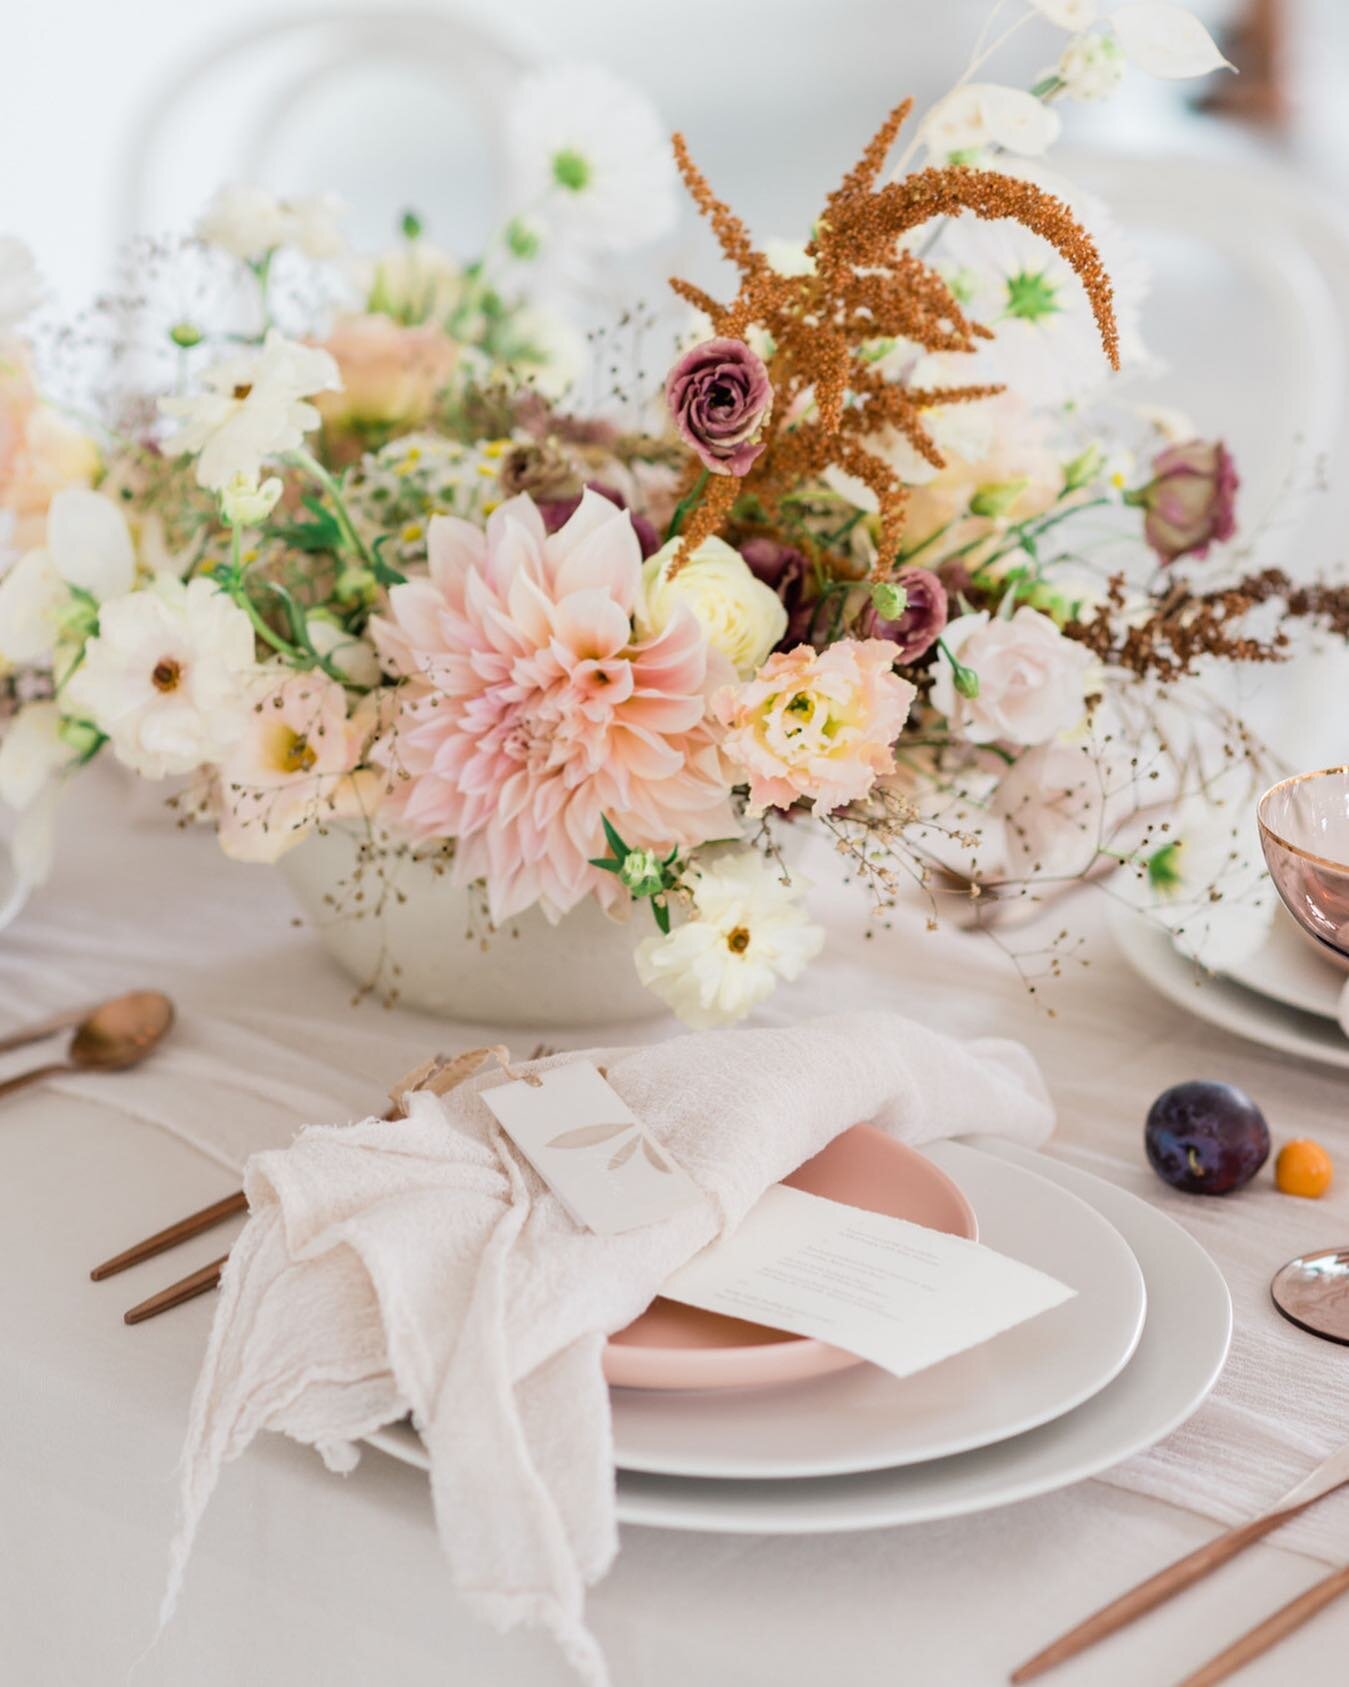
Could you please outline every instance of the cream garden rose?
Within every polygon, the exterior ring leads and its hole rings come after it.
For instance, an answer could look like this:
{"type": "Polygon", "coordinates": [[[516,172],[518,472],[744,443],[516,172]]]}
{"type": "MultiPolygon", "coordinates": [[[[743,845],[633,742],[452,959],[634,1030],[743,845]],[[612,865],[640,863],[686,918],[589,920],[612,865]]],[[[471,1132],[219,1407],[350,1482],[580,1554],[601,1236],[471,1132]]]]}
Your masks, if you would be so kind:
{"type": "Polygon", "coordinates": [[[687,608],[701,624],[710,644],[730,661],[742,678],[753,673],[787,632],[787,613],[776,593],[755,577],[738,552],[723,540],[713,537],[702,542],[675,575],[670,573],[678,554],[679,541],[672,541],[648,559],[643,568],[644,601],[638,612],[638,629],[645,637],[661,633],[681,607],[687,608]]]}
{"type": "Polygon", "coordinates": [[[1081,644],[1064,637],[1052,619],[1023,605],[1009,619],[992,619],[987,611],[965,615],[947,624],[942,641],[948,659],[939,662],[930,701],[956,728],[976,744],[1000,740],[1021,745],[1040,745],[1079,725],[1085,712],[1085,692],[1093,658],[1081,644]],[[961,695],[951,659],[974,676],[975,695],[961,695]]]}

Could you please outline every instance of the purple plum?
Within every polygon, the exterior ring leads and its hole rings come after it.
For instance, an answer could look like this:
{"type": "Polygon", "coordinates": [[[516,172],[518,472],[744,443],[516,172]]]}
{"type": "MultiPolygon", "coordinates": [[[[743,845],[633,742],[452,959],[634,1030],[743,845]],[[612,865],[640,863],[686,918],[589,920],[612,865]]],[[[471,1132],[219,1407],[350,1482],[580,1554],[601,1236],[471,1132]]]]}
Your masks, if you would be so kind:
{"type": "Polygon", "coordinates": [[[1243,1186],[1254,1177],[1270,1153],[1270,1135],[1263,1113],[1243,1091],[1226,1083],[1197,1080],[1174,1085],[1156,1098],[1148,1114],[1145,1127],[1145,1148],[1152,1167],[1169,1185],[1191,1194],[1221,1195],[1243,1186]]]}

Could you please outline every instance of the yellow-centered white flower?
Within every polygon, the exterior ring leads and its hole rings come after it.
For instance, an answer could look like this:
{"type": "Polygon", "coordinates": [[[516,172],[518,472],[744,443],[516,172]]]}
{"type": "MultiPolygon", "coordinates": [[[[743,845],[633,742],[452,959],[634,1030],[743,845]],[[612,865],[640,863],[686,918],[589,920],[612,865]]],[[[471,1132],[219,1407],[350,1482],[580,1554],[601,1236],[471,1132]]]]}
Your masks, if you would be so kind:
{"type": "Polygon", "coordinates": [[[641,983],[660,997],[690,1028],[701,1029],[734,1023],[772,993],[780,979],[795,980],[823,946],[824,930],[810,921],[801,900],[801,883],[784,883],[782,870],[753,849],[715,855],[692,868],[686,880],[694,898],[692,916],[665,935],[650,936],[637,947],[635,959],[641,983]]]}
{"type": "Polygon", "coordinates": [[[645,637],[661,633],[681,607],[690,611],[699,622],[711,646],[727,657],[742,678],[752,674],[786,633],[788,617],[778,594],[755,577],[738,552],[723,540],[714,537],[705,540],[672,578],[671,571],[679,552],[678,540],[669,542],[646,561],[643,568],[644,598],[638,609],[638,632],[645,637]]]}
{"type": "Polygon", "coordinates": [[[180,420],[180,430],[166,442],[171,450],[198,456],[196,479],[204,488],[222,490],[238,477],[257,482],[265,459],[301,446],[305,435],[317,427],[321,419],[316,406],[306,401],[318,392],[342,389],[337,363],[327,351],[290,340],[273,328],[261,346],[212,366],[204,376],[204,391],[192,396],[161,399],[161,411],[180,420]]]}
{"type": "Polygon", "coordinates": [[[253,627],[244,611],[204,576],[186,583],[163,574],[148,588],[106,603],[100,613],[98,634],[86,644],[83,659],[62,691],[65,712],[90,722],[106,735],[117,758],[147,778],[181,774],[221,760],[242,734],[250,684],[256,671],[253,627]]]}

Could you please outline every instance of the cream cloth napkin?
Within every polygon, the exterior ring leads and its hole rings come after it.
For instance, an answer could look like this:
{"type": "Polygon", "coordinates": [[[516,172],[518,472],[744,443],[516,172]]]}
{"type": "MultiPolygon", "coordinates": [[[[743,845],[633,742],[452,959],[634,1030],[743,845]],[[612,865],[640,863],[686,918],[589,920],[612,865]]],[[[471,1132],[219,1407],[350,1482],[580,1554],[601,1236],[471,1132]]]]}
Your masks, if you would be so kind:
{"type": "MultiPolygon", "coordinates": [[[[306,1129],[289,1149],[256,1154],[245,1171],[251,1216],[231,1255],[192,1408],[182,1471],[182,1519],[164,1612],[170,1614],[197,1525],[221,1468],[265,1428],[316,1446],[337,1470],[352,1467],[357,1439],[411,1412],[428,1445],[435,1516],[457,1590],[500,1628],[528,1621],[549,1628],[582,1678],[597,1686],[607,1680],[603,1659],[583,1620],[584,1589],[607,1571],[616,1550],[612,1430],[601,1360],[604,1339],[643,1311],[671,1271],[745,1214],[760,1194],[850,1125],[869,1119],[909,1142],[987,1129],[1036,1145],[1052,1128],[1052,1109],[1032,1059],[1017,1045],[990,1040],[965,1045],[894,1015],[868,1012],[781,1029],[702,1033],[643,1048],[594,1052],[611,1085],[710,1198],[660,1223],[609,1238],[579,1228],[502,1134],[478,1092],[507,1079],[485,1070],[444,1096],[410,1094],[406,1119],[306,1129]]],[[[541,1071],[575,1056],[561,1055],[521,1069],[541,1071]]]]}

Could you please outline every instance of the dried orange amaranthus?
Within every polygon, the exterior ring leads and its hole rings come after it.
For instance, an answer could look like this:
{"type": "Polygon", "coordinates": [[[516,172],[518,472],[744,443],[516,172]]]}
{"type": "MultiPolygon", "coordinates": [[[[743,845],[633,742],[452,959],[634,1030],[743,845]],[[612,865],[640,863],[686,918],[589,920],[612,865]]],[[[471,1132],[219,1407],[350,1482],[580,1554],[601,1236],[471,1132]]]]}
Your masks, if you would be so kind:
{"type": "Polygon", "coordinates": [[[973,385],[918,389],[885,379],[862,355],[868,342],[901,337],[931,352],[969,352],[992,331],[966,317],[938,273],[898,243],[906,233],[935,218],[967,210],[984,219],[1013,218],[1048,240],[1075,269],[1089,297],[1109,362],[1118,368],[1118,339],[1110,282],[1093,242],[1060,200],[1032,183],[1004,174],[961,166],[930,167],[878,188],[874,184],[912,101],[896,107],[828,201],[808,250],[815,272],[787,277],[775,272],[730,208],[716,198],[678,133],[672,143],[684,182],[742,280],[732,302],[723,305],[687,281],[672,279],[674,292],[709,315],[716,335],[743,339],[752,323],[766,328],[775,345],[768,366],[776,398],[763,438],[765,448],[745,476],[711,475],[686,519],[677,569],[699,543],[722,527],[743,487],[751,490],[769,512],[804,479],[835,465],[864,482],[877,496],[880,515],[877,573],[889,573],[900,547],[908,491],[890,466],[866,442],[885,427],[897,428],[935,468],[945,462],[921,418],[929,407],[990,397],[1002,388],[973,385]]]}

